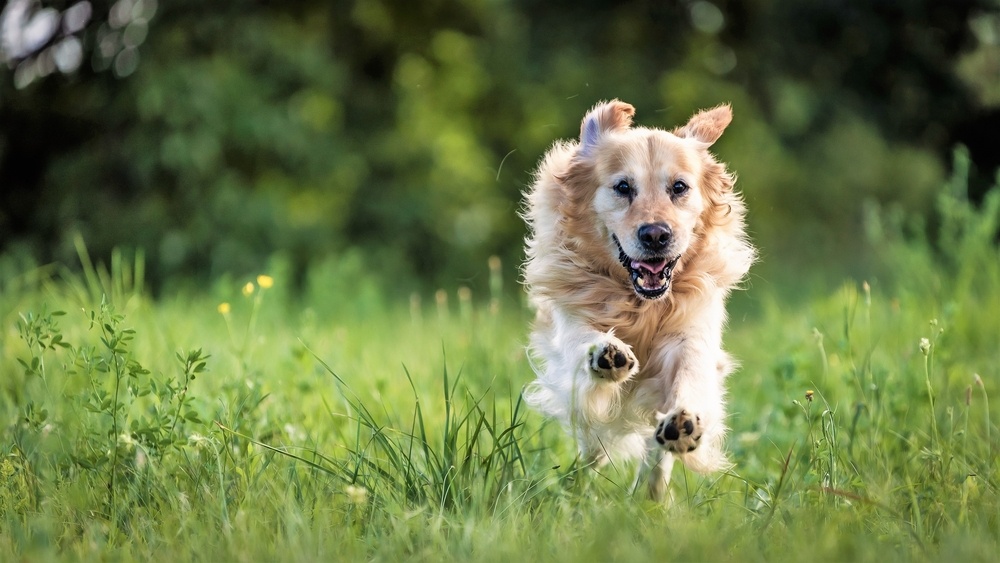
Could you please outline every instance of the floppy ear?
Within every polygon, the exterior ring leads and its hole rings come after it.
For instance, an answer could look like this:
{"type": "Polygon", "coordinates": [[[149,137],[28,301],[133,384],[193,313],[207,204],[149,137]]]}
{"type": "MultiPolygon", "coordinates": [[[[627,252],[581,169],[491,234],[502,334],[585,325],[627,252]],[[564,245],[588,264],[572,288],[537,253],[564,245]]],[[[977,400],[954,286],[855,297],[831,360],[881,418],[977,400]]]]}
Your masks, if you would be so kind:
{"type": "Polygon", "coordinates": [[[687,124],[674,130],[674,134],[681,137],[694,139],[711,145],[718,140],[732,119],[732,110],[730,104],[724,104],[708,110],[703,110],[691,117],[687,124]]]}
{"type": "Polygon", "coordinates": [[[628,129],[631,125],[635,110],[633,106],[615,99],[611,101],[598,104],[587,113],[581,124],[580,143],[580,155],[587,156],[594,149],[605,134],[610,131],[622,131],[628,129]]]}

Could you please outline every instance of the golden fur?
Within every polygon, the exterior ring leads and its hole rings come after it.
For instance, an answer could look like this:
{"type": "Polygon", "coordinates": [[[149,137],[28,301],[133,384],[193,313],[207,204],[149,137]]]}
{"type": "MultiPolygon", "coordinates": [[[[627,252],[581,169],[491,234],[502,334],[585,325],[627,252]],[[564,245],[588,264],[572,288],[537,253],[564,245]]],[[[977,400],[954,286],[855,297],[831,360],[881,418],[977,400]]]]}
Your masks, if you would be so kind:
{"type": "Polygon", "coordinates": [[[610,457],[645,459],[642,467],[650,472],[649,492],[656,498],[665,493],[674,456],[696,471],[714,471],[726,465],[721,443],[725,432],[724,381],[732,366],[721,346],[726,296],[745,276],[755,256],[744,230],[745,205],[734,189],[734,176],[707,151],[731,121],[731,109],[726,105],[698,113],[685,125],[669,131],[632,126],[633,106],[616,100],[596,105],[582,120],[580,140],[556,142],[543,158],[527,196],[524,217],[529,227],[523,279],[537,313],[530,348],[538,378],[524,393],[529,405],[559,420],[577,440],[582,456],[599,463],[610,457]],[[663,269],[668,290],[660,297],[641,296],[632,267],[646,284],[671,256],[677,256],[673,271],[663,269]],[[636,231],[650,224],[663,225],[669,234],[669,245],[652,258],[636,231]]]}

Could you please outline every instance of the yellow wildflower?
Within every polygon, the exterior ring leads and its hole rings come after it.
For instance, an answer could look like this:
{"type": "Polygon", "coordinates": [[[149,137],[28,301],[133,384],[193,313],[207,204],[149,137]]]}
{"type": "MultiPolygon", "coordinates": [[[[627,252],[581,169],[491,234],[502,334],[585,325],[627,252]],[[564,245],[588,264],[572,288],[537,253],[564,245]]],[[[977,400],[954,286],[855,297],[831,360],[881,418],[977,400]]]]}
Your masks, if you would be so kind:
{"type": "Polygon", "coordinates": [[[265,289],[270,289],[273,285],[273,278],[267,275],[258,275],[256,279],[258,284],[260,288],[265,289]]]}
{"type": "Polygon", "coordinates": [[[251,282],[249,282],[242,288],[242,292],[245,297],[248,297],[254,292],[255,288],[254,284],[251,282]]]}
{"type": "Polygon", "coordinates": [[[223,302],[218,305],[217,309],[220,314],[225,315],[229,314],[229,313],[231,309],[230,304],[227,302],[223,302]]]}

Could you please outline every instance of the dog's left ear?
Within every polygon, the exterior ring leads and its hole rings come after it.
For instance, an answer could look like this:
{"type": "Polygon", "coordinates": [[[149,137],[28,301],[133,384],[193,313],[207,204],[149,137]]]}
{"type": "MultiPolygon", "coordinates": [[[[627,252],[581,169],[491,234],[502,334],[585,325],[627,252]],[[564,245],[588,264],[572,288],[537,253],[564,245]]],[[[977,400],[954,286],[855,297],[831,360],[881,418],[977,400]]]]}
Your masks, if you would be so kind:
{"type": "Polygon", "coordinates": [[[705,143],[709,146],[715,143],[732,120],[732,107],[728,104],[724,104],[708,110],[703,110],[691,117],[687,124],[674,130],[674,134],[680,137],[694,139],[705,143]]]}
{"type": "Polygon", "coordinates": [[[630,128],[635,111],[632,105],[615,99],[611,101],[598,104],[588,112],[581,123],[580,144],[580,154],[587,157],[607,132],[614,131],[621,131],[630,128]]]}

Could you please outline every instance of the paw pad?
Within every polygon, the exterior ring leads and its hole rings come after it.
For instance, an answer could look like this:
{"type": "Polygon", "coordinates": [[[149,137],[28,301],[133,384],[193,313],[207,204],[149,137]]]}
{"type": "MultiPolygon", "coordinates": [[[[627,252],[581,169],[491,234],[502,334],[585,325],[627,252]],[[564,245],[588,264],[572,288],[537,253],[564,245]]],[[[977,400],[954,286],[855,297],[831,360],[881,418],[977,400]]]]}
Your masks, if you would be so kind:
{"type": "Polygon", "coordinates": [[[600,355],[597,360],[598,366],[602,369],[609,370],[613,368],[620,368],[625,367],[629,360],[621,350],[614,349],[612,354],[612,348],[609,346],[604,354],[600,355]]]}
{"type": "Polygon", "coordinates": [[[678,453],[687,453],[696,449],[702,436],[701,420],[699,416],[692,414],[685,410],[681,410],[675,414],[665,417],[659,422],[654,435],[657,442],[666,449],[678,453]]]}
{"type": "Polygon", "coordinates": [[[607,344],[594,346],[590,352],[590,365],[594,375],[600,378],[615,381],[621,381],[634,374],[637,369],[637,361],[628,347],[622,347],[612,342],[607,344]]]}

